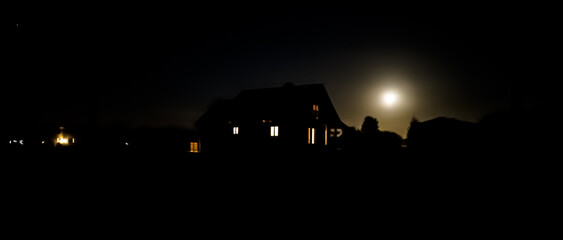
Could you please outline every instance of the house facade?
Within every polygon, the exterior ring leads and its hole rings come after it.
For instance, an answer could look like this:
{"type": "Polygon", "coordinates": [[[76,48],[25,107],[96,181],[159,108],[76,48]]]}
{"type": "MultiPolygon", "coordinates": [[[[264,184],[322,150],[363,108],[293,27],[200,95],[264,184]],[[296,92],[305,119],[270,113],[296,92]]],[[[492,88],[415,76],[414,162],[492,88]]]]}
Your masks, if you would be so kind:
{"type": "Polygon", "coordinates": [[[250,90],[243,91],[233,99],[219,101],[213,104],[195,124],[201,136],[201,152],[218,152],[229,151],[234,152],[281,151],[285,152],[298,151],[320,151],[339,150],[342,145],[341,139],[347,126],[341,121],[323,84],[318,84],[295,86],[291,84],[287,84],[282,87],[250,90]]]}

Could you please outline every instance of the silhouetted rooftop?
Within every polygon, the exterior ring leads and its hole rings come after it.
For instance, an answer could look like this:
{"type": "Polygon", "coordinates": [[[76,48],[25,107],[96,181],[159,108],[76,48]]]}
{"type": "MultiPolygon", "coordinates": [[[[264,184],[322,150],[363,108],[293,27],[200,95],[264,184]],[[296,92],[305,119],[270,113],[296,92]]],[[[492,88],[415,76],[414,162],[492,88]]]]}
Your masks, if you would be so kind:
{"type": "Polygon", "coordinates": [[[210,115],[217,116],[222,115],[234,120],[251,118],[256,119],[285,119],[292,118],[297,120],[301,118],[309,117],[313,104],[319,105],[319,112],[321,117],[324,121],[328,121],[341,123],[342,127],[346,126],[341,121],[331,101],[327,91],[323,84],[313,84],[296,86],[292,84],[286,84],[281,87],[257,89],[245,90],[241,91],[239,95],[230,100],[221,100],[216,102],[200,119],[196,125],[203,121],[207,121],[210,115]]]}

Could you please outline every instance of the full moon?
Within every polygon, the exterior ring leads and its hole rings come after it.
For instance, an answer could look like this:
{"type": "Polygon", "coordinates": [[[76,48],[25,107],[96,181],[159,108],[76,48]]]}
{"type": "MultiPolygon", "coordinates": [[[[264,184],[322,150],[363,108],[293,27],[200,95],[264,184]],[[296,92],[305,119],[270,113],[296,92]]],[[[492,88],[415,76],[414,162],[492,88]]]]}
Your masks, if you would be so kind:
{"type": "Polygon", "coordinates": [[[383,104],[388,107],[394,106],[398,99],[398,95],[394,92],[387,92],[383,94],[382,97],[383,104]]]}

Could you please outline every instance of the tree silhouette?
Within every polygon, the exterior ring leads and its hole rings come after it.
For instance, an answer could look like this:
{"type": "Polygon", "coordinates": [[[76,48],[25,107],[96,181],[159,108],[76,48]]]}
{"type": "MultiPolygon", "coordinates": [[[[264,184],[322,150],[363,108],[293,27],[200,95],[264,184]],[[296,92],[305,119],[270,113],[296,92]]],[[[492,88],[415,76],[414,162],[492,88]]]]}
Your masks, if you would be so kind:
{"type": "Polygon", "coordinates": [[[387,131],[383,131],[379,130],[379,123],[377,119],[370,116],[366,116],[362,125],[360,138],[359,143],[360,150],[364,152],[368,151],[395,150],[400,148],[402,143],[402,137],[396,133],[387,131]]]}
{"type": "Polygon", "coordinates": [[[363,135],[370,136],[374,136],[380,133],[379,127],[379,123],[377,119],[370,116],[366,116],[362,125],[361,131],[363,135]]]}
{"type": "Polygon", "coordinates": [[[415,148],[418,146],[420,138],[420,121],[416,118],[413,116],[410,123],[407,134],[407,144],[409,148],[415,148]]]}

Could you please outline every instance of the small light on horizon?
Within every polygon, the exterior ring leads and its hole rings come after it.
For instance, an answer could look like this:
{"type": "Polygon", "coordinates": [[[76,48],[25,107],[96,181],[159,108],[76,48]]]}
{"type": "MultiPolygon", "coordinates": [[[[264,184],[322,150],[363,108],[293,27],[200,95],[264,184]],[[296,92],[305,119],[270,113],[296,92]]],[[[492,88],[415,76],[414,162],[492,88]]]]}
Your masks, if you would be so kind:
{"type": "Polygon", "coordinates": [[[68,144],[68,138],[57,138],[56,142],[62,144],[68,144]]]}
{"type": "Polygon", "coordinates": [[[23,140],[9,140],[9,144],[18,144],[23,145],[23,143],[24,145],[23,140]]]}

